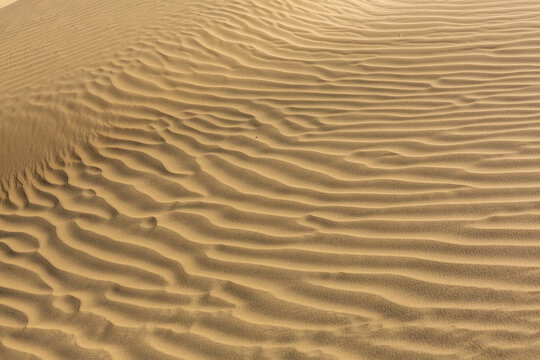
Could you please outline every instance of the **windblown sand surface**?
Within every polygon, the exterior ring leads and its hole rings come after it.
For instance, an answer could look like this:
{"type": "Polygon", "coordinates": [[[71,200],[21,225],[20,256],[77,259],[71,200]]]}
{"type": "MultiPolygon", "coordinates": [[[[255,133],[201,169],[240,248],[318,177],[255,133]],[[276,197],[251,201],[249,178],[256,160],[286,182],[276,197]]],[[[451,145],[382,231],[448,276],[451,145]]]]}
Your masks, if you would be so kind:
{"type": "Polygon", "coordinates": [[[0,0],[0,8],[5,7],[8,5],[9,5],[13,3],[18,0],[0,0]]]}
{"type": "Polygon", "coordinates": [[[21,0],[0,9],[0,359],[86,360],[211,359],[221,360],[326,359],[379,360],[430,359],[540,360],[540,1],[385,0],[21,0]]]}

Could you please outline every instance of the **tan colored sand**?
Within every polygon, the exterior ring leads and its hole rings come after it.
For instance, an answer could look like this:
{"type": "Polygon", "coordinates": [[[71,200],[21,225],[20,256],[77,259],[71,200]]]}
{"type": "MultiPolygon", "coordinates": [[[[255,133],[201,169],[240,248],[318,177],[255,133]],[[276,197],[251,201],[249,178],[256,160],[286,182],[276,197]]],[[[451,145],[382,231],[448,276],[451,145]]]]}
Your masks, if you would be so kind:
{"type": "Polygon", "coordinates": [[[7,6],[17,1],[18,0],[0,0],[0,8],[6,7],[7,6]]]}
{"type": "Polygon", "coordinates": [[[413,359],[540,360],[540,3],[536,1],[304,0],[115,0],[20,0],[0,11],[0,359],[56,360],[241,359],[252,360],[303,359],[397,360],[413,359]]]}

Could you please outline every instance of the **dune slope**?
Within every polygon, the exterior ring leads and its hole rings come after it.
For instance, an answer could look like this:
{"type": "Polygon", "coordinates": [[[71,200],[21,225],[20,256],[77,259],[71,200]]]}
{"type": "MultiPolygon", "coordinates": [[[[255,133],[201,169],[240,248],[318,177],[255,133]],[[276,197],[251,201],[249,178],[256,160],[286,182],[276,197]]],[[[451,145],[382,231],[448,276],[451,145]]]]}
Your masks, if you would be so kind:
{"type": "Polygon", "coordinates": [[[534,1],[309,0],[115,0],[20,0],[0,10],[0,359],[84,360],[211,359],[374,359],[497,359],[530,360],[540,358],[540,46],[540,4],[534,1]]]}

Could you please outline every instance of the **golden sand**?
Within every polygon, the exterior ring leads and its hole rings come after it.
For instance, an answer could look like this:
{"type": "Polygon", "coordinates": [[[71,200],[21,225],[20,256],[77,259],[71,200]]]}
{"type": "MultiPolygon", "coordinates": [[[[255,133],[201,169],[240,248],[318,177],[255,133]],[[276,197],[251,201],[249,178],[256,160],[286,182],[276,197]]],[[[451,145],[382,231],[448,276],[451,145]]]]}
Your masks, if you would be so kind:
{"type": "Polygon", "coordinates": [[[540,1],[401,0],[20,0],[0,9],[0,360],[237,360],[461,360],[540,360],[540,1]]]}

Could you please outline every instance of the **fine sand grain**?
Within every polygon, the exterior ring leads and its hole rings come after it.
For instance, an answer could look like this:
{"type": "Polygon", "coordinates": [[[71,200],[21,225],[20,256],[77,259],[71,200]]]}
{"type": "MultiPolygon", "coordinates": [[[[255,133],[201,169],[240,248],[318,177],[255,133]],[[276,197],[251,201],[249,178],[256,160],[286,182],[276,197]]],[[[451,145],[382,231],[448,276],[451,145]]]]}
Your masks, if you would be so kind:
{"type": "Polygon", "coordinates": [[[0,8],[6,7],[6,6],[11,4],[17,1],[18,0],[0,0],[0,8]]]}
{"type": "Polygon", "coordinates": [[[531,0],[170,0],[20,0],[0,9],[0,360],[279,360],[461,360],[540,360],[540,2],[531,0]]]}

